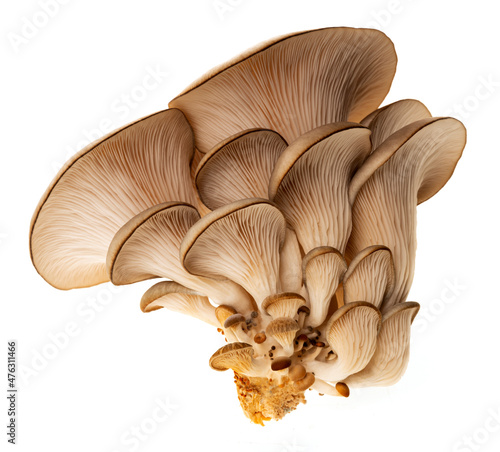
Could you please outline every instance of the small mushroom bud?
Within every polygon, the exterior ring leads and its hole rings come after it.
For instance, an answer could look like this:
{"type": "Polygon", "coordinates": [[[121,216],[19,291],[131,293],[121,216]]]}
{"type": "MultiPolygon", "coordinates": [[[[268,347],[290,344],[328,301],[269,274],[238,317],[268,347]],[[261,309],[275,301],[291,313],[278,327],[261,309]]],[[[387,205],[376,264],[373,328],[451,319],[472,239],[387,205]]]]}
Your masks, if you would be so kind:
{"type": "Polygon", "coordinates": [[[291,381],[295,381],[300,380],[305,377],[306,373],[306,371],[305,367],[300,364],[297,364],[290,368],[288,375],[291,381]]]}
{"type": "Polygon", "coordinates": [[[335,387],[338,392],[344,397],[349,397],[350,393],[349,387],[344,383],[342,382],[338,382],[335,387]]]}
{"type": "Polygon", "coordinates": [[[294,385],[296,389],[300,391],[304,391],[313,385],[315,381],[315,376],[311,373],[308,372],[303,378],[294,382],[294,385]]]}
{"type": "Polygon", "coordinates": [[[254,338],[254,342],[258,344],[261,344],[266,341],[267,338],[265,333],[264,332],[260,332],[256,334],[255,334],[254,338]]]}
{"type": "Polygon", "coordinates": [[[274,371],[278,371],[283,370],[291,366],[291,359],[288,357],[277,357],[271,364],[271,369],[274,371]]]}

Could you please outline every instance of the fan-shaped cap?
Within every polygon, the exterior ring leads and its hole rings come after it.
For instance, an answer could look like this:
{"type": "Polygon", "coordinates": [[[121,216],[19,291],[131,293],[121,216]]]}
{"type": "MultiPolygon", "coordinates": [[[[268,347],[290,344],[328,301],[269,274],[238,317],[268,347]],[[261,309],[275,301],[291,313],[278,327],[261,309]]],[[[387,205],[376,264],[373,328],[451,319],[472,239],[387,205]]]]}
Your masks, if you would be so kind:
{"type": "Polygon", "coordinates": [[[215,210],[204,217],[189,230],[181,245],[181,259],[185,268],[192,274],[223,280],[228,279],[240,284],[253,296],[258,305],[268,296],[277,292],[277,284],[279,273],[279,251],[283,243],[286,225],[282,213],[273,205],[264,199],[252,198],[233,203],[215,210]]]}
{"type": "Polygon", "coordinates": [[[371,137],[373,149],[375,149],[392,134],[398,130],[416,121],[429,118],[432,116],[428,109],[422,103],[417,100],[411,99],[404,99],[388,105],[372,112],[369,116],[362,120],[361,124],[369,127],[372,132],[371,137]]]}
{"type": "Polygon", "coordinates": [[[348,303],[362,300],[370,302],[380,309],[384,300],[391,295],[394,285],[394,265],[390,249],[381,245],[373,245],[360,251],[351,262],[347,271],[344,275],[343,284],[344,302],[348,303]]]}
{"type": "Polygon", "coordinates": [[[409,361],[410,335],[411,325],[420,307],[418,303],[414,302],[406,302],[392,306],[383,316],[381,329],[377,339],[377,345],[376,350],[369,364],[361,371],[349,377],[346,381],[349,385],[356,387],[377,386],[389,386],[394,384],[400,380],[406,370],[409,361]]]}
{"type": "Polygon", "coordinates": [[[327,315],[330,302],[336,291],[347,269],[347,265],[345,260],[341,253],[336,249],[328,246],[322,246],[314,249],[307,253],[303,260],[302,266],[303,270],[303,277],[308,291],[311,311],[306,323],[314,327],[321,325],[324,321],[327,315]]]}
{"type": "Polygon", "coordinates": [[[342,381],[348,376],[361,370],[368,364],[375,352],[377,337],[381,324],[381,315],[379,310],[371,304],[366,302],[348,303],[338,309],[327,322],[325,330],[328,343],[338,357],[328,362],[313,361],[308,363],[308,370],[315,373],[317,377],[323,380],[335,382],[342,381]]]}
{"type": "Polygon", "coordinates": [[[211,357],[209,361],[209,364],[212,369],[219,371],[224,371],[230,369],[230,368],[236,372],[245,374],[246,372],[250,371],[253,362],[252,358],[254,351],[250,344],[239,342],[234,342],[225,345],[216,351],[211,357]]]}
{"type": "Polygon", "coordinates": [[[158,277],[169,278],[212,298],[217,302],[227,304],[239,309],[243,312],[254,309],[248,295],[241,287],[229,281],[222,282],[196,277],[187,272],[182,266],[179,259],[179,248],[182,241],[189,228],[199,220],[199,215],[194,207],[184,203],[165,203],[153,207],[143,212],[130,220],[117,232],[110,245],[107,257],[107,266],[111,281],[117,285],[129,284],[148,279],[158,277]]]}
{"type": "Polygon", "coordinates": [[[388,92],[395,72],[397,59],[392,42],[382,32],[373,29],[325,28],[286,35],[261,44],[208,73],[171,101],[169,105],[180,109],[185,113],[194,130],[197,148],[205,152],[227,137],[244,130],[257,127],[274,130],[281,134],[288,143],[312,129],[322,125],[340,121],[358,121],[377,108],[388,92]]]}
{"type": "Polygon", "coordinates": [[[306,300],[299,294],[288,292],[268,296],[262,303],[262,308],[265,313],[272,316],[274,320],[279,317],[288,317],[293,318],[297,313],[298,309],[302,306],[306,305],[306,300]]]}
{"type": "Polygon", "coordinates": [[[42,277],[53,286],[62,289],[86,287],[108,281],[105,263],[107,250],[114,235],[128,220],[142,211],[157,204],[169,201],[195,202],[195,193],[191,183],[189,165],[193,155],[193,136],[192,131],[183,114],[177,109],[163,111],[141,119],[107,135],[86,147],[67,162],[57,175],[39,202],[32,219],[30,231],[30,247],[33,264],[42,277]]]}
{"type": "Polygon", "coordinates": [[[267,198],[269,179],[273,168],[279,156],[288,145],[279,134],[271,130],[257,129],[251,129],[237,134],[225,140],[206,154],[199,164],[195,176],[196,186],[202,202],[211,210],[241,199],[250,198],[267,198]]]}
{"type": "Polygon", "coordinates": [[[197,318],[216,327],[219,326],[215,313],[215,307],[210,303],[208,298],[197,292],[187,288],[173,281],[163,281],[156,284],[146,291],[142,297],[140,305],[143,312],[151,312],[163,308],[197,318]]]}
{"type": "Polygon", "coordinates": [[[347,243],[351,227],[351,213],[348,197],[349,184],[352,176],[371,151],[370,131],[361,125],[352,123],[337,123],[326,125],[313,130],[302,136],[294,142],[281,154],[272,173],[269,186],[269,198],[276,203],[295,232],[305,253],[319,246],[330,246],[343,252],[347,243]]]}
{"type": "Polygon", "coordinates": [[[298,323],[291,318],[287,317],[281,317],[275,319],[269,323],[266,329],[266,333],[271,336],[283,347],[285,355],[290,356],[293,352],[293,348],[292,346],[296,333],[299,329],[298,323]]]}
{"type": "Polygon", "coordinates": [[[352,183],[359,187],[360,180],[365,180],[360,189],[353,207],[352,230],[347,251],[347,260],[351,259],[361,250],[372,245],[385,245],[392,251],[395,269],[395,287],[391,295],[384,304],[384,309],[406,300],[413,277],[416,246],[416,205],[428,199],[440,190],[451,176],[465,146],[466,134],[462,123],[452,118],[431,118],[412,123],[393,134],[372,153],[354,177],[352,183]]]}

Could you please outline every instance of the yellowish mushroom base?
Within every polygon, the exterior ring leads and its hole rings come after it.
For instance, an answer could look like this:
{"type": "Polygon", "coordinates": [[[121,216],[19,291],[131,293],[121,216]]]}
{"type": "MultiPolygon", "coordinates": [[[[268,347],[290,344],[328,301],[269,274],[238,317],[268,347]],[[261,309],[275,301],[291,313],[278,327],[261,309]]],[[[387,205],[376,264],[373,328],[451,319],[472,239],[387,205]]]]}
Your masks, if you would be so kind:
{"type": "Polygon", "coordinates": [[[242,408],[245,415],[254,423],[264,426],[264,421],[268,421],[272,419],[279,420],[291,411],[295,410],[300,403],[306,403],[304,391],[298,391],[292,382],[285,376],[280,382],[265,378],[259,377],[248,377],[234,372],[238,396],[242,408]]]}

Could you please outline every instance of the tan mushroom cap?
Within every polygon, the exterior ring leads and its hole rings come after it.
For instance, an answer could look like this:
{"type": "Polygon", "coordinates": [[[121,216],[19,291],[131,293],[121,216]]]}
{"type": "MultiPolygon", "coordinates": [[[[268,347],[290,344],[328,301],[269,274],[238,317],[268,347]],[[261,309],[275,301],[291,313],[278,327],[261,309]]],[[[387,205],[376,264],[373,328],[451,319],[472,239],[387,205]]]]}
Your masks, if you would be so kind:
{"type": "Polygon", "coordinates": [[[254,198],[233,203],[217,209],[204,217],[189,230],[181,245],[181,260],[185,268],[192,274],[223,280],[232,280],[247,290],[259,305],[268,296],[277,292],[279,272],[279,252],[284,240],[286,225],[282,214],[276,207],[266,200],[254,198]]]}
{"type": "Polygon", "coordinates": [[[285,354],[289,356],[293,353],[293,348],[292,346],[296,333],[299,329],[298,323],[291,318],[287,317],[281,317],[276,319],[275,319],[268,324],[266,331],[267,335],[271,336],[283,347],[285,354]]]}
{"type": "Polygon", "coordinates": [[[195,202],[195,193],[190,180],[189,165],[193,155],[194,140],[191,128],[180,110],[172,109],[153,114],[121,128],[92,143],[70,159],[56,176],[42,197],[33,215],[30,230],[30,248],[32,261],[39,274],[49,283],[59,289],[87,287],[108,281],[105,263],[107,250],[115,233],[131,218],[149,207],[169,201],[195,202]]]}
{"type": "Polygon", "coordinates": [[[226,319],[234,314],[236,314],[236,310],[230,306],[223,305],[219,305],[215,310],[215,314],[218,320],[221,327],[223,327],[226,320],[226,319]]]}
{"type": "Polygon", "coordinates": [[[370,302],[380,309],[385,299],[390,296],[394,287],[394,265],[390,249],[382,245],[373,245],[360,251],[351,262],[347,271],[344,275],[343,284],[344,302],[348,303],[362,300],[370,302]]]}
{"type": "Polygon", "coordinates": [[[151,312],[163,308],[199,319],[213,326],[218,327],[218,321],[215,314],[215,307],[210,303],[208,298],[197,292],[187,288],[173,281],[163,281],[156,284],[146,291],[142,297],[140,305],[143,312],[151,312]]]}
{"type": "Polygon", "coordinates": [[[347,265],[345,260],[341,253],[337,249],[327,246],[323,246],[314,249],[307,253],[303,260],[302,266],[303,270],[303,277],[308,291],[311,311],[306,323],[314,327],[321,325],[324,321],[327,315],[330,303],[347,269],[347,265]]]}
{"type": "Polygon", "coordinates": [[[392,103],[373,112],[360,122],[361,124],[369,127],[372,132],[371,136],[373,149],[375,149],[392,134],[398,130],[416,121],[429,118],[432,116],[428,109],[422,103],[417,100],[411,99],[405,99],[392,103]]]}
{"type": "Polygon", "coordinates": [[[112,282],[117,285],[130,284],[148,279],[159,277],[171,279],[214,299],[214,301],[240,308],[242,312],[253,310],[253,305],[249,296],[241,287],[229,281],[221,282],[193,276],[182,267],[179,257],[179,249],[182,241],[189,228],[199,220],[199,215],[194,207],[185,203],[163,203],[145,211],[130,220],[117,232],[110,245],[107,257],[107,268],[112,282]]]}
{"type": "Polygon", "coordinates": [[[401,378],[406,370],[409,361],[410,339],[411,325],[420,307],[418,303],[414,302],[406,302],[395,305],[386,312],[383,317],[381,330],[377,339],[377,348],[369,364],[361,371],[349,377],[346,381],[349,385],[356,387],[379,386],[389,386],[398,382],[401,378]]]}
{"type": "Polygon", "coordinates": [[[376,349],[377,337],[381,324],[381,315],[379,310],[371,304],[366,302],[355,302],[344,305],[337,310],[328,321],[325,328],[327,341],[338,357],[330,361],[326,362],[313,361],[308,363],[308,370],[314,373],[320,379],[335,382],[344,381],[348,376],[361,370],[369,363],[376,349]]]}
{"type": "Polygon", "coordinates": [[[294,142],[281,154],[272,173],[269,186],[269,199],[277,204],[295,233],[305,253],[319,246],[331,246],[343,252],[347,243],[351,228],[351,212],[348,196],[349,184],[353,175],[371,151],[370,130],[360,125],[352,123],[336,123],[323,126],[306,133],[294,142]]]}
{"type": "Polygon", "coordinates": [[[211,357],[209,361],[209,364],[212,369],[219,371],[224,371],[231,369],[239,373],[243,373],[244,374],[250,370],[252,366],[252,358],[254,351],[250,344],[239,342],[234,342],[225,345],[217,350],[211,357]]]}
{"type": "Polygon", "coordinates": [[[179,108],[185,113],[195,132],[196,146],[200,151],[205,152],[227,137],[244,130],[257,127],[277,131],[289,143],[310,130],[325,124],[341,121],[359,121],[378,107],[388,92],[395,72],[397,59],[392,42],[382,32],[372,29],[326,28],[295,33],[273,39],[247,51],[234,59],[212,70],[170,102],[170,107],[179,108]]]}
{"type": "Polygon", "coordinates": [[[213,210],[241,199],[250,198],[267,198],[269,179],[273,168],[279,156],[288,145],[279,134],[271,130],[259,129],[251,129],[239,133],[225,140],[206,154],[199,164],[195,176],[196,186],[201,200],[209,209],[213,210]]]}
{"type": "Polygon", "coordinates": [[[394,133],[371,154],[353,179],[353,184],[359,185],[364,180],[353,207],[352,230],[345,258],[352,259],[360,250],[373,245],[385,245],[391,250],[395,268],[395,287],[391,295],[384,304],[384,309],[406,300],[413,278],[416,248],[416,205],[428,199],[440,190],[451,176],[465,146],[466,132],[461,122],[451,118],[432,118],[415,122],[394,133]]]}
{"type": "Polygon", "coordinates": [[[281,317],[288,317],[293,318],[297,313],[298,309],[302,306],[306,305],[306,300],[301,295],[290,292],[285,292],[272,295],[265,299],[262,304],[262,310],[267,314],[271,316],[275,319],[281,317]]]}
{"type": "Polygon", "coordinates": [[[315,375],[312,375],[314,374],[308,372],[302,379],[298,380],[297,379],[294,383],[295,388],[300,391],[304,391],[311,387],[314,384],[315,380],[315,375]]]}

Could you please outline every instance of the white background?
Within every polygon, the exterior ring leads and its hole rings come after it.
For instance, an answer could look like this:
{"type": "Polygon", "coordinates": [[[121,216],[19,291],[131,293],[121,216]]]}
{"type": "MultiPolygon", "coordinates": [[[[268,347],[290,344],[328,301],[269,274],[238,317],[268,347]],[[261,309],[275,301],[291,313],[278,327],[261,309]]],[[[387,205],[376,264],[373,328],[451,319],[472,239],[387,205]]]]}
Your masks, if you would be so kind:
{"type": "MultiPolygon", "coordinates": [[[[497,135],[500,83],[498,11],[494,0],[477,2],[415,0],[339,1],[163,0],[61,1],[48,19],[39,0],[25,0],[4,4],[1,16],[1,212],[0,216],[1,302],[0,389],[5,387],[6,340],[18,340],[19,387],[18,450],[118,452],[183,450],[292,451],[497,451],[500,447],[500,342],[498,172],[500,161],[497,135]],[[50,287],[33,269],[28,254],[28,228],[34,207],[61,164],[88,141],[109,130],[166,107],[169,100],[207,70],[261,41],[286,33],[325,26],[379,27],[394,41],[400,62],[386,104],[405,97],[422,100],[435,116],[450,115],[462,120],[468,129],[468,145],[452,179],[439,194],[419,208],[417,268],[410,298],[423,306],[413,326],[410,366],[402,381],[392,388],[353,391],[349,399],[321,397],[308,392],[308,403],[279,422],[271,422],[264,428],[250,424],[240,411],[230,372],[218,373],[208,368],[208,358],[223,343],[219,334],[199,321],[166,311],[142,314],[138,302],[151,281],[115,290],[111,285],[64,292],[50,287]],[[159,70],[157,86],[148,90],[141,88],[146,73],[159,70]],[[127,107],[122,96],[132,96],[134,107],[127,107]],[[150,421],[157,412],[159,421],[150,421]]],[[[0,448],[7,451],[7,407],[2,394],[0,448]]]]}

